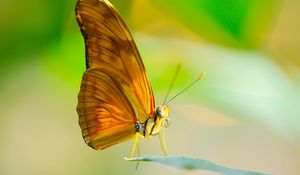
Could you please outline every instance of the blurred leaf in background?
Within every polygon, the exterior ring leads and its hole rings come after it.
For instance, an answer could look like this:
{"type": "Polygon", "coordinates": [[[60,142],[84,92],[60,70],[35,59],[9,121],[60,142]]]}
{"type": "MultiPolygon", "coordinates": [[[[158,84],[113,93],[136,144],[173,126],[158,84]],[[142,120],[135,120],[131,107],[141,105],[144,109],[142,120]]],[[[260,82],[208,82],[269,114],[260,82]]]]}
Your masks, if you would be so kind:
{"type": "Polygon", "coordinates": [[[30,0],[26,1],[8,0],[2,0],[0,3],[0,17],[1,21],[0,36],[0,46],[1,50],[0,54],[1,74],[8,73],[8,75],[14,71],[11,69],[16,69],[28,62],[35,61],[39,61],[38,55],[41,54],[46,50],[50,43],[56,42],[57,44],[61,40],[67,17],[70,13],[70,10],[73,9],[73,4],[69,2],[64,2],[56,0],[52,1],[46,1],[30,0]]]}
{"type": "Polygon", "coordinates": [[[221,1],[215,0],[198,0],[176,1],[167,0],[165,1],[154,0],[153,3],[167,15],[174,17],[183,24],[187,26],[192,31],[196,33],[201,37],[212,43],[221,44],[227,46],[241,48],[257,48],[261,46],[265,35],[269,30],[271,22],[273,22],[272,17],[275,13],[279,2],[275,0],[259,1],[261,0],[243,0],[239,1],[231,0],[225,0],[221,1]]]}

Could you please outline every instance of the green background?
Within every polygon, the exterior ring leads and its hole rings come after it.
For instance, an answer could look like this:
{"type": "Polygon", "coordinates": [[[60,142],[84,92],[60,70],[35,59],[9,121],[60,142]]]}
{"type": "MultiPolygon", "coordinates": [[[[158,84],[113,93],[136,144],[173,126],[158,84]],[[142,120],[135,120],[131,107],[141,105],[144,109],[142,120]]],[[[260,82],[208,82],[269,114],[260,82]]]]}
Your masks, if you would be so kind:
{"type": "MultiPolygon", "coordinates": [[[[300,2],[295,0],[278,1],[272,0],[187,0],[183,1],[169,0],[115,0],[111,1],[122,14],[134,37],[142,57],[155,94],[157,104],[162,103],[178,62],[183,65],[170,96],[174,95],[197,77],[202,70],[208,73],[206,77],[171,103],[170,108],[171,125],[167,130],[167,144],[171,154],[199,157],[221,164],[233,167],[277,174],[300,174],[300,152],[300,58],[300,35],[298,31],[300,24],[300,2]]],[[[186,174],[185,170],[176,170],[153,164],[142,163],[139,169],[135,171],[135,164],[123,160],[129,153],[133,142],[129,141],[98,152],[87,147],[82,139],[76,111],[77,99],[82,74],[85,68],[84,57],[84,43],[75,19],[75,1],[1,0],[0,5],[0,119],[1,142],[0,147],[0,174],[147,174],[186,174]]],[[[141,139],[141,154],[162,155],[157,137],[148,140],[141,139]]],[[[187,174],[200,174],[204,172],[196,171],[187,174]]]]}

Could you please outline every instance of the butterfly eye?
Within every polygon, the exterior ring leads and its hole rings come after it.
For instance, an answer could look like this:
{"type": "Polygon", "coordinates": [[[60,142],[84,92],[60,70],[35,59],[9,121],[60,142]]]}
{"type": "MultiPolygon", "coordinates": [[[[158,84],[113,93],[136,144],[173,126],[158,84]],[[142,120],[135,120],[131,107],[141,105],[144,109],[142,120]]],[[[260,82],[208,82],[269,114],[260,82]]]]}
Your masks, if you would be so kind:
{"type": "Polygon", "coordinates": [[[170,123],[170,119],[165,119],[162,123],[162,127],[166,128],[170,126],[171,122],[170,123]]]}
{"type": "Polygon", "coordinates": [[[158,107],[156,110],[156,115],[159,117],[163,117],[165,113],[166,112],[162,109],[158,107]]]}

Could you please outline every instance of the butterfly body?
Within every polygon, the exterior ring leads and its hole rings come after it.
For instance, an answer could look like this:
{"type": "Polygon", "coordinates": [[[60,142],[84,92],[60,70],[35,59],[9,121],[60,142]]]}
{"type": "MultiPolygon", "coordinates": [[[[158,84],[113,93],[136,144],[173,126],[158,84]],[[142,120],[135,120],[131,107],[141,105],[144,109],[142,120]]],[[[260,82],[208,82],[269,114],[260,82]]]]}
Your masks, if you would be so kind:
{"type": "Polygon", "coordinates": [[[77,112],[79,116],[79,124],[81,128],[83,137],[87,145],[97,150],[101,150],[113,145],[126,141],[133,138],[137,135],[147,138],[158,134],[160,130],[166,126],[169,111],[166,105],[155,108],[155,102],[153,92],[142,61],[139,53],[132,37],[124,21],[114,7],[106,0],[78,0],[76,7],[76,17],[84,39],[86,56],[86,69],[83,75],[78,99],[77,112]]]}
{"type": "Polygon", "coordinates": [[[154,117],[148,117],[144,123],[137,123],[137,132],[142,136],[146,138],[151,138],[149,137],[153,136],[157,135],[162,128],[162,127],[166,127],[169,126],[165,124],[169,123],[169,121],[168,117],[169,111],[168,106],[163,106],[156,108],[156,109],[154,117]]]}

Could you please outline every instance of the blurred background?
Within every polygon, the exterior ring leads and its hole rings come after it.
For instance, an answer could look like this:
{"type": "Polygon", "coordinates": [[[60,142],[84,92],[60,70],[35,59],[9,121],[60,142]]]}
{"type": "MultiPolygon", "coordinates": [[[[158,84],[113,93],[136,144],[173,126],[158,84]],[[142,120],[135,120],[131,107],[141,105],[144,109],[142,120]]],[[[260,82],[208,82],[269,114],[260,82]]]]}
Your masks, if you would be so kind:
{"type": "MultiPolygon", "coordinates": [[[[165,96],[177,64],[181,62],[182,68],[170,96],[174,95],[197,77],[202,70],[208,74],[204,79],[170,103],[172,125],[166,130],[166,141],[171,154],[203,158],[226,166],[275,174],[294,175],[300,174],[300,33],[300,1],[294,0],[221,0],[187,0],[183,1],[169,0],[113,0],[111,1],[120,12],[131,30],[141,54],[156,97],[156,103],[160,104],[165,96]]],[[[133,141],[129,141],[98,152],[87,147],[82,138],[76,111],[77,99],[82,75],[85,69],[84,42],[74,16],[75,0],[66,1],[56,0],[49,1],[31,0],[24,1],[10,0],[0,0],[0,97],[1,101],[0,106],[0,174],[45,174],[172,174],[215,174],[210,172],[200,171],[184,171],[150,163],[141,163],[139,169],[135,171],[135,163],[126,162],[122,158],[129,155],[133,141]]],[[[162,155],[157,136],[149,140],[141,139],[141,154],[162,155]]]]}

